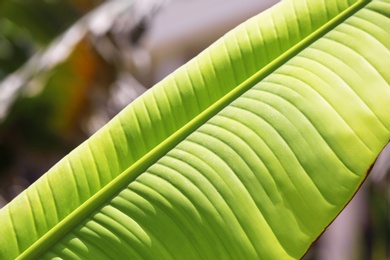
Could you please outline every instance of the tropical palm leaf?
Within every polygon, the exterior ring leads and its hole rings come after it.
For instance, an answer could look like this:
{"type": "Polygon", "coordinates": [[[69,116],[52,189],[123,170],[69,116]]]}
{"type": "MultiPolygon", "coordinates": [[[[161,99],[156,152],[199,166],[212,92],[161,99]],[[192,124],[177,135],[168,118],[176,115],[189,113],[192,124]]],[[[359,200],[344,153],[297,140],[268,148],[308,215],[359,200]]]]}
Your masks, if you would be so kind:
{"type": "Polygon", "coordinates": [[[101,130],[62,160],[34,184],[0,211],[0,255],[5,259],[20,258],[107,258],[172,259],[277,259],[300,258],[312,243],[344,207],[364,180],[370,167],[390,138],[390,118],[388,114],[390,97],[390,0],[363,1],[341,0],[316,1],[304,0],[286,0],[239,26],[132,103],[101,130]]]}

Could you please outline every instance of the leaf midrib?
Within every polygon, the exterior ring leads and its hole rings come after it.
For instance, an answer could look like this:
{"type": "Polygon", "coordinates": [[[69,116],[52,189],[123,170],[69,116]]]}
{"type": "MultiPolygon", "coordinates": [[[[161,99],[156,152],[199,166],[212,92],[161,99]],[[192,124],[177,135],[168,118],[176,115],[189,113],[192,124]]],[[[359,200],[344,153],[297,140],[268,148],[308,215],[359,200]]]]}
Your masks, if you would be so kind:
{"type": "Polygon", "coordinates": [[[226,94],[216,102],[186,124],[180,128],[170,136],[134,163],[99,191],[87,200],[23,252],[17,259],[26,259],[35,258],[41,254],[56,242],[71,229],[84,220],[89,215],[125,188],[152,165],[198,128],[224,108],[274,71],[307,47],[350,17],[355,13],[366,6],[372,0],[359,0],[293,46],[285,52],[226,94]]]}

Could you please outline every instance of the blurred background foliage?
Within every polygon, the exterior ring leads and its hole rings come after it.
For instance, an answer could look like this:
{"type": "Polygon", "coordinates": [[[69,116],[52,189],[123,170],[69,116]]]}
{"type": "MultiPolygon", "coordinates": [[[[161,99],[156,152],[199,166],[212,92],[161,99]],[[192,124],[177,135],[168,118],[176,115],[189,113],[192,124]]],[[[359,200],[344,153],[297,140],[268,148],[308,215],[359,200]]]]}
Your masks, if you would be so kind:
{"type": "Polygon", "coordinates": [[[129,52],[132,47],[137,45],[142,34],[144,22],[162,5],[163,1],[148,1],[144,3],[133,1],[120,1],[78,0],[58,1],[54,0],[42,1],[24,1],[5,0],[0,3],[0,188],[0,205],[10,200],[34,181],[60,159],[104,124],[134,98],[144,91],[144,87],[133,78],[131,59],[125,61],[121,53],[129,52]],[[127,89],[121,85],[126,77],[127,89]]]}
{"type": "Polygon", "coordinates": [[[50,1],[34,0],[17,1],[5,0],[0,3],[0,38],[1,42],[0,49],[0,79],[4,78],[5,76],[19,67],[26,61],[37,48],[46,46],[55,37],[60,34],[79,18],[96,6],[100,1],[94,0],[60,1],[54,0],[50,1]]]}
{"type": "MultiPolygon", "coordinates": [[[[59,160],[107,122],[136,97],[239,23],[277,2],[277,0],[260,1],[252,0],[200,0],[194,1],[138,0],[1,0],[0,5],[0,208],[31,184],[59,160]]],[[[364,186],[325,234],[306,255],[304,259],[390,259],[390,158],[390,150],[388,147],[378,161],[364,186]]]]}

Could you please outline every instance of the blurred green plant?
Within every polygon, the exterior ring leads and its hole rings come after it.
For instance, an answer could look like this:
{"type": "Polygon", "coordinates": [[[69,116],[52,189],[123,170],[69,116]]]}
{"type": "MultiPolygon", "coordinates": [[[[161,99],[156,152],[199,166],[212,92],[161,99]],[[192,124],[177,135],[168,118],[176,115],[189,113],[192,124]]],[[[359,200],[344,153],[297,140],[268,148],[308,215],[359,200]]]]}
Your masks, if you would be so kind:
{"type": "Polygon", "coordinates": [[[45,46],[69,27],[73,23],[83,15],[97,5],[100,1],[90,1],[86,0],[80,1],[44,1],[40,0],[36,1],[28,0],[24,1],[10,0],[5,0],[0,2],[0,80],[21,66],[36,50],[45,46]]]}
{"type": "Polygon", "coordinates": [[[131,64],[131,59],[124,60],[124,54],[133,51],[143,33],[146,22],[164,1],[133,2],[120,0],[104,2],[88,1],[5,1],[0,4],[0,104],[0,149],[4,156],[0,157],[0,193],[7,201],[19,193],[13,190],[15,180],[28,180],[22,186],[26,187],[42,174],[57,160],[62,157],[105,123],[128,103],[146,89],[133,77],[136,66],[131,64]],[[37,157],[47,157],[47,160],[38,160],[37,157]],[[119,95],[122,102],[116,102],[119,95]],[[124,89],[123,85],[132,86],[124,89]]]}

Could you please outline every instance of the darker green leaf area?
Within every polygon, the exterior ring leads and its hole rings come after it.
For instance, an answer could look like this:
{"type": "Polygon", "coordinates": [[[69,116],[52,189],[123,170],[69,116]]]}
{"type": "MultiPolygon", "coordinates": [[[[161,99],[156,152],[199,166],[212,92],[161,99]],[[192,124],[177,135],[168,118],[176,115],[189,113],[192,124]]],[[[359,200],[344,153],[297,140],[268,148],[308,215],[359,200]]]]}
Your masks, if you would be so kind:
{"type": "Polygon", "coordinates": [[[36,1],[30,0],[23,1],[13,0],[5,0],[0,2],[0,80],[18,68],[36,51],[44,47],[57,36],[62,33],[79,18],[93,7],[101,1],[46,1],[40,0],[36,1]]]}
{"type": "Polygon", "coordinates": [[[42,44],[45,44],[65,30],[69,25],[75,21],[80,14],[66,1],[41,1],[43,0],[35,1],[18,1],[4,0],[0,5],[0,15],[2,18],[12,22],[16,26],[21,29],[28,31],[33,37],[37,41],[42,44]]]}

